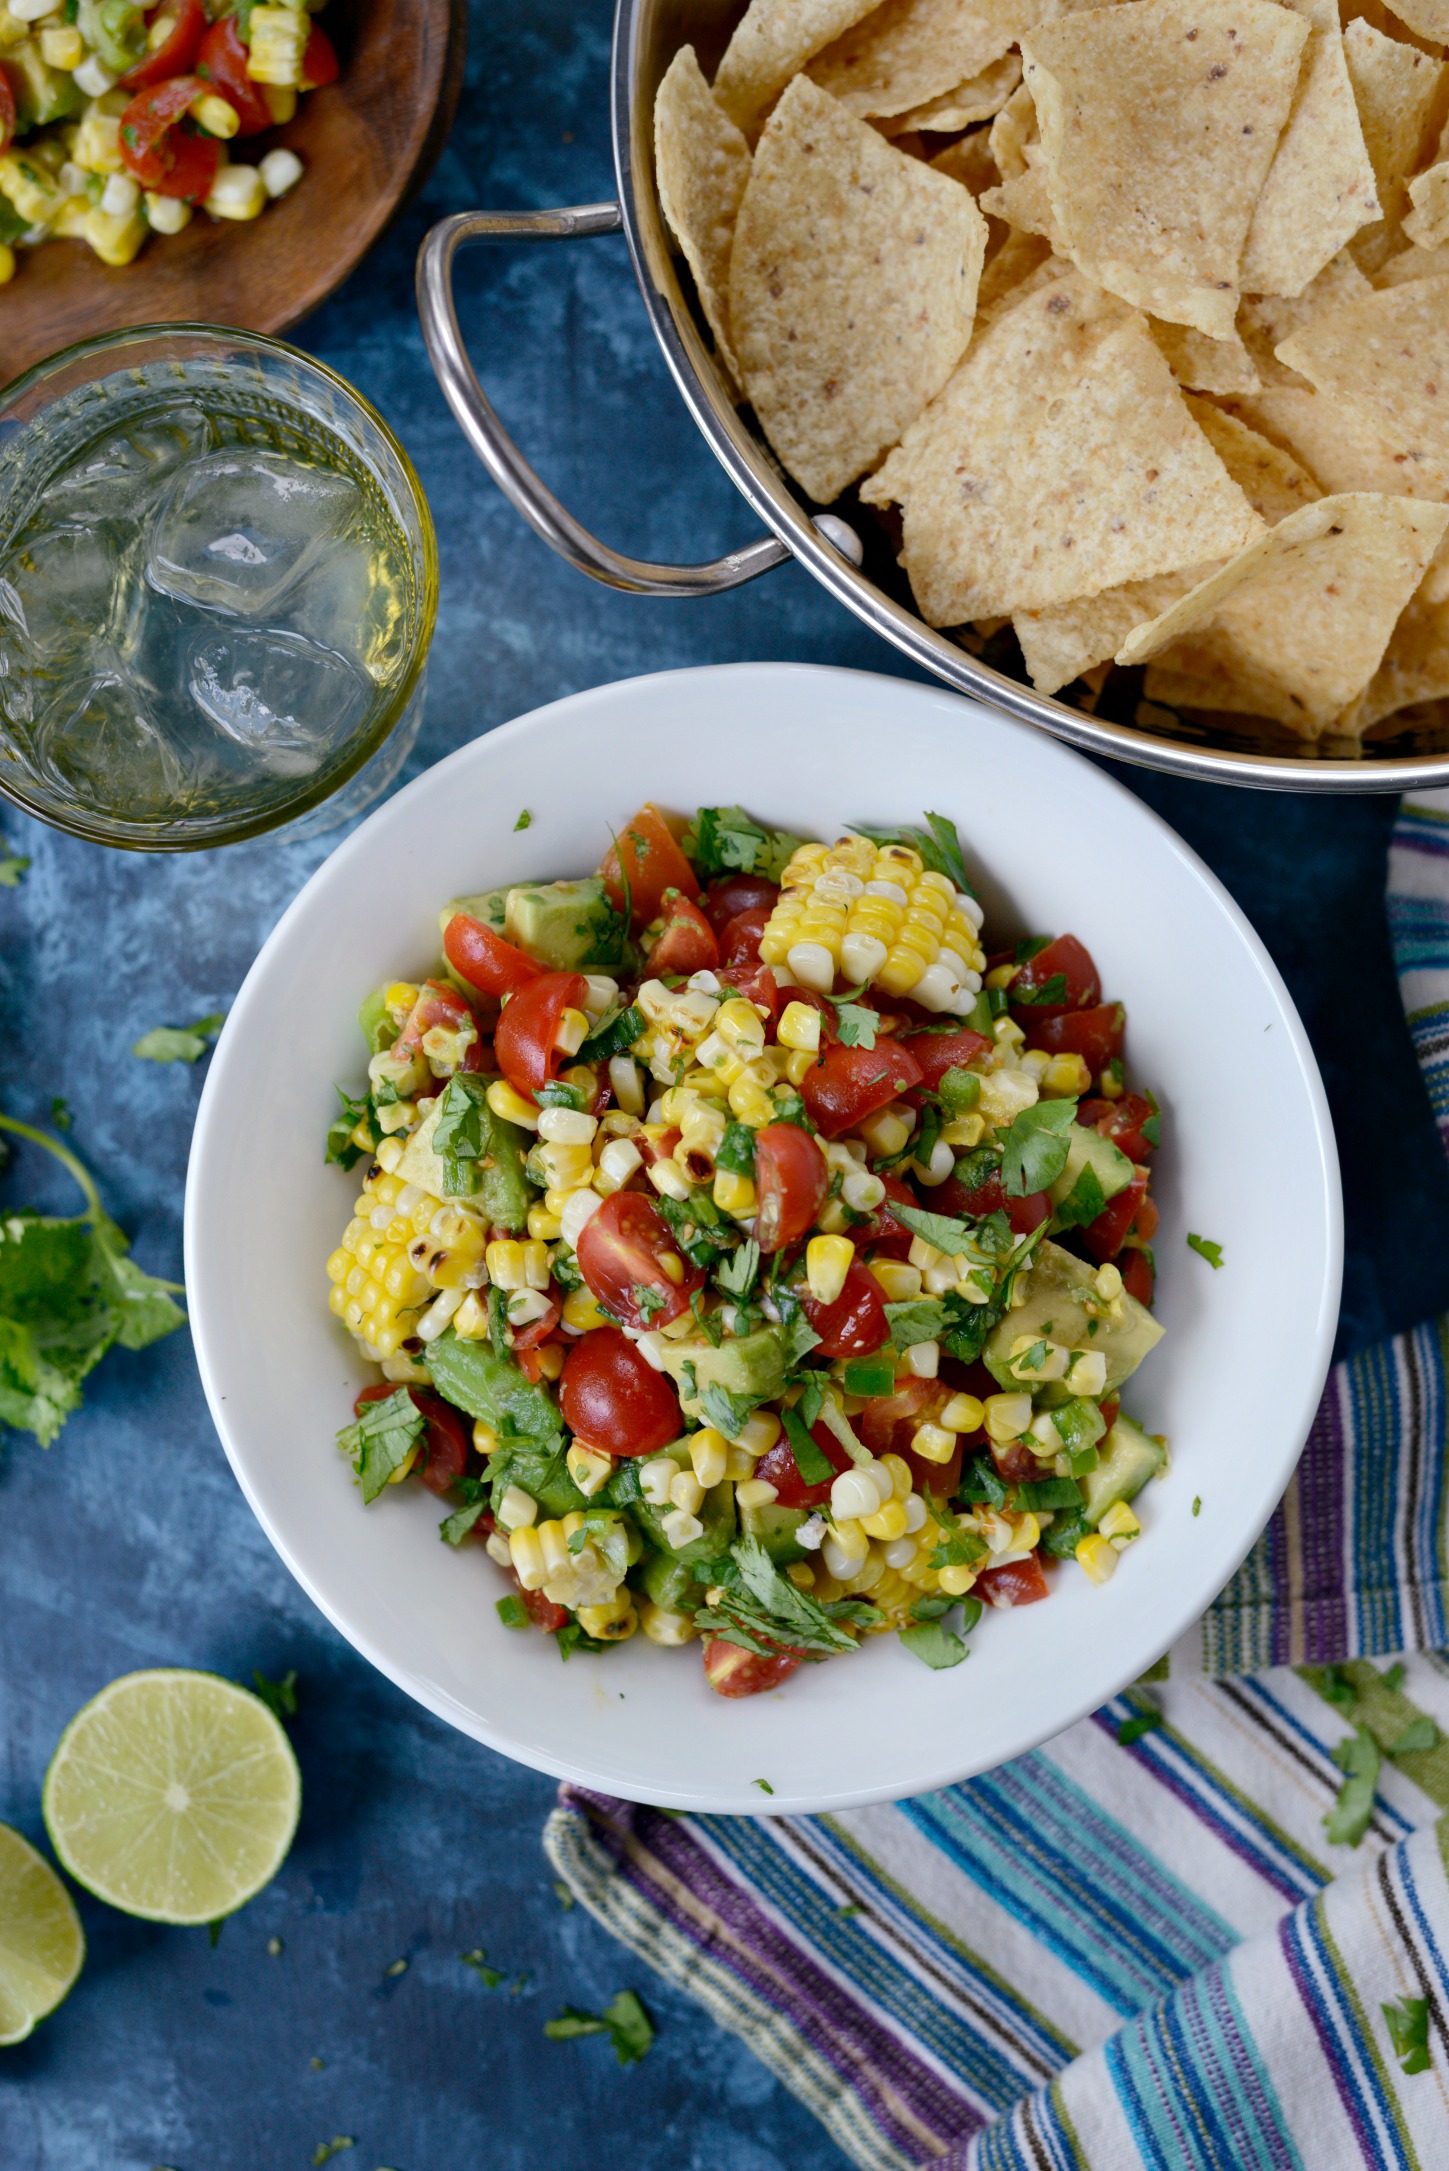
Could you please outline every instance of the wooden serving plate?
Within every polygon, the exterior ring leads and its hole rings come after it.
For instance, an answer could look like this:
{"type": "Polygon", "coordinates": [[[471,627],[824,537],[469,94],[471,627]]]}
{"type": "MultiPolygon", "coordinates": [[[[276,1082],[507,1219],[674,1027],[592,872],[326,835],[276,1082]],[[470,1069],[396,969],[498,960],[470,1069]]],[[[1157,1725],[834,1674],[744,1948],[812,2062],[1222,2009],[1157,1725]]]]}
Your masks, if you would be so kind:
{"type": "Polygon", "coordinates": [[[333,0],[324,24],[338,48],[343,70],[336,84],[305,95],[291,124],[235,146],[235,162],[253,162],[277,143],[295,148],[308,170],[294,190],[249,223],[214,221],[200,211],[180,236],[153,235],[130,267],[105,267],[84,242],[60,240],[22,251],[15,280],[0,291],[0,385],[63,347],[99,333],[132,325],[182,321],[217,323],[268,333],[280,332],[312,311],[351,273],[414,188],[426,177],[449,131],[462,86],[468,0],[333,0]]]}

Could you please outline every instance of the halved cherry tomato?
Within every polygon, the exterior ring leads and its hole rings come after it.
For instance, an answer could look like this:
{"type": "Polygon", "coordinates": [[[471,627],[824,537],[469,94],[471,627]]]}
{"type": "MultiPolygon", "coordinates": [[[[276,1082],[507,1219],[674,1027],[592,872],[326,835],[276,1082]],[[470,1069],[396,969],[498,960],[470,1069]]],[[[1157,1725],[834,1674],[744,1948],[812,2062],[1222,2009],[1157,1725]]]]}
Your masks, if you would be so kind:
{"type": "Polygon", "coordinates": [[[732,967],[755,962],[759,959],[760,944],[771,913],[765,908],[753,908],[735,915],[727,924],[720,937],[721,962],[732,967]]]}
{"type": "Polygon", "coordinates": [[[181,75],[138,93],[121,115],[119,138],[121,159],[128,173],[144,188],[170,195],[185,194],[179,182],[188,182],[208,158],[213,177],[220,156],[215,140],[186,133],[181,124],[191,103],[208,88],[197,75],[181,75]]]}
{"type": "Polygon", "coordinates": [[[829,1172],[824,1153],[815,1139],[797,1124],[768,1124],[755,1133],[757,1207],[755,1237],[763,1254],[772,1254],[788,1248],[807,1235],[825,1201],[829,1186],[829,1172]]]}
{"type": "Polygon", "coordinates": [[[448,1030],[459,1030],[474,1023],[472,1012],[463,996],[447,983],[429,980],[424,983],[395,1044],[402,1050],[412,1050],[419,1046],[425,1033],[436,1026],[448,1030]]]}
{"type": "Polygon", "coordinates": [[[600,1327],[585,1333],[573,1346],[565,1362],[559,1388],[559,1404],[566,1423],[583,1443],[617,1457],[649,1456],[680,1436],[685,1426],[672,1380],[649,1365],[636,1346],[614,1327],[600,1327]]]}
{"type": "Polygon", "coordinates": [[[1025,1008],[1021,1014],[1027,1045],[1053,1054],[1070,1052],[1080,1055],[1094,1074],[1101,1072],[1122,1051],[1126,1011],[1120,1003],[1109,1003],[1079,1010],[1040,1016],[1025,1008]]]}
{"type": "Polygon", "coordinates": [[[851,1457],[822,1420],[811,1427],[811,1437],[831,1465],[831,1478],[815,1483],[808,1483],[801,1473],[788,1437],[783,1435],[758,1463],[756,1475],[775,1487],[779,1506],[796,1509],[818,1507],[829,1499],[833,1477],[851,1466],[851,1457]]]}
{"type": "Polygon", "coordinates": [[[886,1172],[880,1178],[886,1189],[886,1200],[874,1212],[865,1226],[856,1232],[856,1242],[875,1257],[905,1261],[914,1240],[913,1233],[890,1211],[892,1202],[917,1209],[920,1202],[905,1181],[886,1172]]]}
{"type": "Polygon", "coordinates": [[[795,1672],[802,1662],[800,1653],[782,1651],[769,1654],[752,1653],[724,1639],[710,1637],[703,1646],[705,1676],[709,1686],[721,1697],[740,1698],[777,1688],[795,1672]]]}
{"type": "Polygon", "coordinates": [[[0,63],[0,157],[6,153],[14,139],[17,115],[14,94],[5,66],[0,63]]]}
{"type": "Polygon", "coordinates": [[[556,1045],[556,1037],[566,1009],[582,1009],[588,991],[585,977],[577,973],[545,972],[516,991],[505,1005],[494,1035],[495,1058],[508,1081],[527,1098],[556,1075],[560,1065],[568,1059],[556,1045]]]}
{"type": "Polygon", "coordinates": [[[776,884],[754,874],[736,873],[711,881],[704,898],[703,909],[715,931],[722,934],[729,921],[742,914],[763,908],[768,915],[778,898],[779,890],[776,884]]]}
{"type": "Polygon", "coordinates": [[[207,27],[202,0],[163,0],[163,5],[153,10],[147,30],[147,50],[145,56],[119,80],[119,87],[130,93],[191,69],[207,27]],[[158,44],[156,35],[168,25],[169,29],[158,44]]]}
{"type": "Polygon", "coordinates": [[[934,1092],[947,1071],[953,1068],[969,1068],[972,1063],[992,1052],[993,1043],[981,1034],[964,1028],[957,1033],[906,1033],[898,1044],[908,1050],[915,1059],[921,1074],[921,1087],[934,1092]]]}
{"type": "Polygon", "coordinates": [[[328,36],[318,25],[314,24],[304,53],[299,89],[308,91],[323,87],[336,80],[340,72],[340,62],[328,36]]]}
{"type": "MultiPolygon", "coordinates": [[[[436,1494],[445,1495],[465,1472],[471,1439],[466,1421],[452,1406],[430,1390],[412,1385],[406,1390],[415,1407],[427,1419],[422,1452],[417,1470],[425,1486],[436,1494]]],[[[356,1398],[353,1414],[360,1416],[364,1405],[386,1399],[399,1391],[393,1382],[380,1382],[363,1389],[356,1398]]]]}
{"type": "Polygon", "coordinates": [[[901,1379],[894,1395],[870,1400],[853,1422],[862,1441],[877,1457],[890,1453],[901,1455],[911,1469],[914,1489],[950,1499],[959,1485],[963,1458],[960,1439],[946,1463],[933,1463],[915,1453],[911,1443],[919,1426],[935,1416],[949,1398],[952,1388],[937,1380],[901,1379]]]}
{"type": "Polygon", "coordinates": [[[697,971],[712,970],[720,963],[720,948],[714,932],[701,910],[690,898],[676,890],[666,891],[662,904],[665,919],[661,934],[648,953],[647,964],[651,975],[679,974],[688,975],[697,971]]]}
{"type": "Polygon", "coordinates": [[[1111,1200],[1099,1216],[1081,1229],[1082,1240],[1090,1257],[1100,1263],[1115,1259],[1133,1226],[1150,1210],[1151,1227],[1137,1230],[1145,1239],[1155,1232],[1157,1217],[1156,1209],[1147,1198],[1149,1171],[1144,1167],[1137,1167],[1129,1184],[1111,1200]]]}
{"type": "Polygon", "coordinates": [[[1077,1122],[1094,1127],[1136,1163],[1144,1163],[1155,1149],[1155,1140],[1146,1137],[1144,1127],[1153,1117],[1152,1104],[1141,1095],[1127,1094],[1116,1102],[1095,1098],[1083,1101],[1078,1108],[1077,1122]]]}
{"type": "Polygon", "coordinates": [[[1120,1266],[1125,1290],[1138,1302],[1149,1308],[1152,1304],[1155,1286],[1155,1270],[1150,1251],[1132,1247],[1121,1257],[1120,1266]]]}
{"type": "Polygon", "coordinates": [[[871,1050],[835,1043],[807,1073],[801,1089],[807,1110],[823,1136],[834,1139],[921,1082],[921,1069],[912,1053],[901,1043],[881,1038],[871,1050]]]}
{"type": "Polygon", "coordinates": [[[565,1626],[569,1618],[567,1609],[548,1599],[542,1589],[525,1590],[515,1572],[510,1569],[513,1581],[532,1622],[547,1633],[553,1633],[565,1626]]]}
{"type": "Polygon", "coordinates": [[[1114,1395],[1103,1399],[1099,1406],[1104,1423],[1109,1430],[1114,1426],[1120,1411],[1120,1397],[1114,1395]]]}
{"type": "Polygon", "coordinates": [[[649,802],[624,827],[602,862],[600,874],[614,910],[624,911],[625,888],[620,869],[627,874],[634,931],[640,930],[658,917],[665,890],[672,887],[691,899],[698,895],[700,885],[661,811],[649,802]]]}
{"type": "Polygon", "coordinates": [[[495,996],[512,993],[540,975],[546,969],[483,922],[464,912],[452,916],[442,938],[445,956],[453,970],[480,992],[495,996]]]}
{"type": "Polygon", "coordinates": [[[1021,1007],[1020,1022],[1052,1016],[1067,1010],[1090,1008],[1101,1001],[1100,979],[1093,958],[1077,938],[1067,933],[1054,939],[1022,966],[1008,988],[1013,1015],[1021,1007]],[[1062,989],[1054,991],[1056,999],[1038,1003],[1029,998],[1045,991],[1059,975],[1064,983],[1062,989]]]}
{"type": "Polygon", "coordinates": [[[818,1354],[833,1359],[862,1355],[877,1350],[888,1340],[889,1330],[881,1287],[869,1270],[858,1258],[849,1267],[841,1296],[829,1304],[819,1302],[806,1291],[802,1292],[803,1308],[811,1326],[819,1337],[818,1354]]]}
{"type": "Polygon", "coordinates": [[[1044,1191],[1019,1198],[1007,1196],[998,1170],[980,1183],[969,1188],[953,1176],[930,1190],[931,1209],[951,1216],[982,1217],[999,1210],[1005,1211],[1012,1230],[1018,1235],[1027,1235],[1049,1217],[1052,1203],[1044,1191]]]}
{"type": "Polygon", "coordinates": [[[754,1003],[765,1015],[767,1024],[773,1025],[781,1013],[786,1001],[797,991],[781,989],[771,968],[756,963],[736,966],[721,966],[718,975],[723,985],[754,1003]]]}
{"type": "Polygon", "coordinates": [[[260,86],[248,76],[249,50],[240,37],[234,17],[229,15],[212,26],[203,36],[196,57],[196,73],[205,79],[208,85],[231,104],[238,114],[240,138],[258,134],[273,126],[273,115],[260,86]]]}
{"type": "Polygon", "coordinates": [[[558,1327],[561,1316],[561,1304],[558,1298],[550,1292],[548,1311],[535,1320],[509,1329],[509,1342],[514,1353],[534,1351],[546,1341],[558,1327]]]}
{"type": "Polygon", "coordinates": [[[577,1242],[577,1258],[581,1273],[596,1301],[623,1324],[638,1329],[663,1328],[688,1309],[693,1294],[704,1282],[704,1271],[683,1256],[670,1229],[649,1199],[639,1192],[620,1191],[609,1197],[587,1223],[577,1242]]]}
{"type": "Polygon", "coordinates": [[[990,1452],[998,1474],[1010,1483],[1035,1482],[1050,1474],[1043,1459],[1038,1457],[1022,1439],[1005,1444],[990,1442],[990,1452]]]}
{"type": "Polygon", "coordinates": [[[1038,1555],[1034,1552],[1022,1560],[984,1568],[977,1578],[972,1593],[994,1607],[1009,1608],[1031,1604],[1047,1598],[1050,1594],[1038,1555]]]}

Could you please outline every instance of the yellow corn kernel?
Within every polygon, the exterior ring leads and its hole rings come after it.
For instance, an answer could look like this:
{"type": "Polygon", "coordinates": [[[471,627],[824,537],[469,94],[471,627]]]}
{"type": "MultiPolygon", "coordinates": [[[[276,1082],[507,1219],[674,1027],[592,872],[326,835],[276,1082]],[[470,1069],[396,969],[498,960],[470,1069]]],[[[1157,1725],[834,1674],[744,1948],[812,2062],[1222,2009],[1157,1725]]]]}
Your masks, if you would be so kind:
{"type": "Polygon", "coordinates": [[[490,1323],[487,1309],[474,1291],[468,1291],[451,1321],[456,1336],[468,1340],[484,1340],[490,1337],[490,1323]]]}
{"type": "Polygon", "coordinates": [[[957,1441],[955,1433],[930,1420],[917,1427],[912,1437],[912,1451],[926,1461],[937,1464],[946,1464],[956,1451],[957,1441]]]}
{"type": "Polygon", "coordinates": [[[733,1113],[744,1123],[753,1128],[759,1128],[773,1121],[775,1114],[775,1105],[769,1093],[746,1071],[729,1086],[728,1103],[733,1113]]]}
{"type": "Polygon", "coordinates": [[[569,1007],[563,1012],[554,1036],[554,1046],[566,1055],[575,1055],[588,1037],[591,1028],[589,1018],[584,1011],[569,1007]]]}
{"type": "Polygon", "coordinates": [[[1032,1416],[1031,1395],[1003,1393],[987,1397],[984,1404],[984,1422],[989,1438],[1003,1444],[1021,1437],[1029,1428],[1032,1416]]]}
{"type": "Polygon", "coordinates": [[[577,1617],[586,1634],[602,1641],[623,1641],[634,1633],[639,1624],[632,1593],[621,1585],[614,1599],[604,1604],[579,1606],[577,1617]]]}
{"type": "Polygon", "coordinates": [[[539,1347],[535,1352],[540,1376],[554,1382],[561,1376],[567,1353],[559,1344],[551,1343],[539,1347]]]}
{"type": "Polygon", "coordinates": [[[328,1295],[328,1309],[334,1317],[342,1317],[348,1304],[348,1293],[342,1285],[334,1285],[328,1295]]]}
{"type": "Polygon", "coordinates": [[[780,1044],[791,1050],[813,1054],[819,1050],[821,1020],[820,1013],[808,1005],[792,1001],[786,1007],[779,1021],[776,1036],[780,1044]]]}
{"type": "Polygon", "coordinates": [[[548,1580],[553,1580],[562,1577],[574,1567],[575,1559],[568,1547],[569,1530],[567,1526],[571,1518],[547,1520],[536,1528],[548,1580]]]}
{"type": "Polygon", "coordinates": [[[489,1280],[496,1286],[509,1291],[521,1289],[529,1286],[522,1243],[511,1239],[497,1239],[486,1245],[485,1262],[489,1280]]]}
{"type": "Polygon", "coordinates": [[[62,27],[47,27],[40,32],[41,56],[47,66],[71,73],[85,59],[85,43],[78,29],[70,25],[62,27]]]}
{"type": "Polygon", "coordinates": [[[501,1119],[537,1131],[541,1110],[535,1105],[531,1105],[507,1081],[495,1080],[488,1088],[485,1096],[490,1110],[501,1119]]]}
{"type": "Polygon", "coordinates": [[[673,1506],[692,1516],[697,1515],[704,1499],[704,1488],[692,1470],[680,1470],[670,1482],[669,1497],[673,1506]]]}
{"type": "Polygon", "coordinates": [[[867,1117],[856,1127],[873,1159],[888,1159],[901,1152],[911,1135],[914,1125],[914,1118],[896,1103],[891,1103],[867,1117]]]}
{"type": "Polygon", "coordinates": [[[1091,1580],[1098,1585],[1105,1584],[1116,1571],[1117,1555],[1109,1541],[1094,1533],[1082,1539],[1075,1548],[1075,1557],[1091,1580]]]}
{"type": "Polygon", "coordinates": [[[585,1497],[593,1497],[607,1483],[613,1472],[614,1462],[612,1455],[593,1449],[577,1438],[571,1444],[566,1456],[566,1464],[569,1474],[585,1497]]]}
{"type": "Polygon", "coordinates": [[[267,84],[262,87],[262,93],[275,126],[284,126],[295,118],[298,105],[298,92],[296,87],[267,84]]]}
{"type": "Polygon", "coordinates": [[[1041,1084],[1044,1094],[1051,1097],[1082,1097],[1090,1091],[1091,1074],[1088,1066],[1079,1053],[1061,1053],[1052,1057],[1042,1073],[1041,1084]]]}
{"type": "Polygon", "coordinates": [[[954,1147],[971,1148],[979,1144],[985,1129],[983,1116],[973,1112],[954,1119],[943,1127],[940,1136],[945,1143],[954,1147]]]}
{"type": "Polygon", "coordinates": [[[691,1615],[673,1612],[646,1599],[638,1608],[639,1625],[647,1639],[663,1647],[679,1647],[694,1639],[699,1632],[691,1615]]]}
{"type": "Polygon", "coordinates": [[[562,1309],[562,1324],[570,1334],[581,1335],[596,1327],[611,1324],[596,1302],[591,1291],[584,1285],[566,1295],[562,1309]]]}
{"type": "Polygon", "coordinates": [[[587,1144],[563,1144],[552,1141],[544,1141],[535,1146],[530,1157],[530,1175],[536,1166],[541,1173],[546,1189],[566,1191],[586,1187],[591,1183],[594,1167],[591,1146],[587,1144]]]}
{"type": "Polygon", "coordinates": [[[719,1484],[726,1474],[729,1444],[714,1427],[704,1427],[689,1439],[690,1460],[697,1480],[706,1491],[719,1484]]]}
{"type": "Polygon", "coordinates": [[[1001,990],[1009,987],[1021,968],[1014,963],[1008,963],[993,968],[986,973],[984,980],[985,987],[994,990],[1001,990]]]}
{"type": "Polygon", "coordinates": [[[547,1243],[558,1240],[562,1233],[562,1223],[558,1214],[549,1212],[545,1206],[537,1205],[529,1209],[527,1220],[528,1233],[531,1238],[547,1243]]]}
{"type": "Polygon", "coordinates": [[[499,1444],[497,1431],[493,1426],[482,1420],[476,1420],[472,1429],[472,1444],[475,1451],[482,1457],[487,1458],[496,1452],[499,1444]]]}
{"type": "Polygon", "coordinates": [[[546,1243],[537,1239],[532,1239],[520,1246],[523,1257],[524,1286],[539,1292],[547,1291],[550,1283],[550,1263],[546,1243]]]}
{"type": "Polygon", "coordinates": [[[784,1074],[790,1083],[797,1088],[801,1087],[818,1060],[816,1056],[808,1051],[795,1050],[788,1053],[784,1066],[784,1074]]]}
{"type": "Polygon", "coordinates": [[[534,1590],[541,1589],[548,1575],[539,1528],[527,1527],[511,1531],[508,1540],[511,1565],[523,1589],[534,1590]]]}
{"type": "Polygon", "coordinates": [[[877,1281],[888,1301],[897,1302],[911,1301],[920,1296],[922,1291],[922,1275],[919,1269],[903,1261],[888,1259],[878,1259],[870,1261],[870,1271],[877,1281]]]}
{"type": "Polygon", "coordinates": [[[757,1201],[756,1187],[752,1178],[733,1171],[716,1168],[713,1185],[713,1201],[720,1210],[735,1216],[746,1215],[754,1211],[757,1201]]]}
{"type": "Polygon", "coordinates": [[[806,1246],[806,1278],[811,1295],[819,1304],[834,1304],[842,1295],[847,1277],[855,1256],[854,1244],[841,1234],[812,1237],[806,1246]]]}
{"type": "Polygon", "coordinates": [[[862,1518],[862,1527],[869,1537],[883,1541],[889,1541],[905,1535],[907,1530],[907,1513],[903,1500],[893,1497],[877,1514],[862,1518]]]}
{"type": "Polygon", "coordinates": [[[763,1048],[765,1037],[764,1023],[753,1004],[741,997],[731,997],[722,1003],[713,1018],[713,1029],[729,1043],[741,1051],[757,1052],[763,1048]]]}
{"type": "Polygon", "coordinates": [[[352,1265],[352,1257],[344,1250],[340,1248],[329,1257],[326,1266],[326,1271],[330,1280],[335,1283],[344,1281],[352,1265]]]}
{"type": "Polygon", "coordinates": [[[771,1410],[756,1410],[745,1423],[740,1432],[738,1441],[752,1456],[761,1457],[777,1443],[783,1429],[781,1419],[771,1410]]]}
{"type": "Polygon", "coordinates": [[[1118,1501],[1111,1506],[1102,1517],[1098,1526],[1099,1534],[1111,1541],[1129,1541],[1140,1534],[1142,1526],[1131,1506],[1126,1501],[1118,1501]]]}
{"type": "Polygon", "coordinates": [[[973,1433],[981,1428],[985,1420],[985,1406],[978,1397],[962,1392],[953,1395],[939,1413],[938,1422],[951,1433],[973,1433]]]}
{"type": "Polygon", "coordinates": [[[388,1484],[397,1484],[403,1481],[411,1472],[418,1458],[419,1452],[419,1442],[414,1442],[409,1448],[402,1462],[389,1475],[387,1480],[388,1484]]]}
{"type": "Polygon", "coordinates": [[[394,1022],[401,1026],[410,1014],[419,999],[419,988],[411,983],[397,982],[389,985],[385,990],[383,996],[384,1007],[394,1022]]]}
{"type": "Polygon", "coordinates": [[[250,17],[250,45],[247,70],[248,76],[257,83],[296,87],[302,82],[302,67],[310,31],[310,21],[307,13],[284,5],[253,6],[250,17]]]}
{"type": "Polygon", "coordinates": [[[236,109],[230,102],[211,92],[202,92],[195,97],[187,110],[191,118],[210,135],[221,140],[229,140],[237,135],[240,125],[240,118],[236,109]]]}
{"type": "Polygon", "coordinates": [[[777,1490],[768,1480],[750,1478],[737,1482],[735,1492],[736,1504],[743,1510],[771,1505],[778,1497],[777,1490]]]}
{"type": "Polygon", "coordinates": [[[901,1456],[889,1452],[879,1457],[879,1467],[890,1476],[894,1498],[903,1501],[908,1498],[913,1488],[913,1477],[910,1467],[901,1456]]]}
{"type": "Polygon", "coordinates": [[[940,1590],[945,1594],[956,1597],[964,1596],[974,1585],[978,1572],[976,1568],[963,1563],[945,1566],[939,1572],[938,1579],[940,1590]]]}

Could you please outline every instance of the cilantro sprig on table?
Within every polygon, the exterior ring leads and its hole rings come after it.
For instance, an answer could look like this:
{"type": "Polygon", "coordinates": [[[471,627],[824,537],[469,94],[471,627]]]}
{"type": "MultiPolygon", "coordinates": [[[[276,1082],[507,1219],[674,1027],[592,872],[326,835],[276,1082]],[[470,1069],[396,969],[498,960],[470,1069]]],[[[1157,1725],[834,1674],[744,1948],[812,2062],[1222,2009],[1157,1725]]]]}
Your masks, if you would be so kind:
{"type": "Polygon", "coordinates": [[[81,1402],[80,1382],[114,1345],[138,1351],[182,1326],[186,1316],[174,1300],[182,1285],[145,1274],[128,1256],[128,1240],[103,1209],[94,1180],[81,1161],[65,1145],[20,1120],[0,1113],[0,1129],[40,1147],[60,1161],[80,1187],[86,1202],[83,1213],[67,1220],[23,1208],[0,1217],[0,1424],[32,1432],[42,1446],[49,1446],[81,1402]]]}

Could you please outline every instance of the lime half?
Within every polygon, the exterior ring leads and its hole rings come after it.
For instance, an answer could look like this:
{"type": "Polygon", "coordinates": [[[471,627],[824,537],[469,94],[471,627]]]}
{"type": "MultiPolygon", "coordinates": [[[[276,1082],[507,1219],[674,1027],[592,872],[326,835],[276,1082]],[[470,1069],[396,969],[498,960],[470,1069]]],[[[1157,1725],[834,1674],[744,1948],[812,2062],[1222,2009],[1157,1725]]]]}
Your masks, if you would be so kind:
{"type": "Polygon", "coordinates": [[[85,1940],[75,1906],[56,1872],[24,1837],[7,1825],[0,1824],[0,2046],[18,2043],[30,2035],[36,2022],[54,2010],[70,1992],[85,1960],[85,1940]]]}
{"type": "Polygon", "coordinates": [[[272,1879],[287,1854],[300,1810],[300,1778],[293,1750],[280,1723],[256,1696],[217,1676],[192,1671],[161,1669],[122,1676],[86,1705],[66,1728],[46,1774],[41,1807],[52,1843],[63,1868],[97,1897],[130,1914],[173,1924],[204,1925],[240,1908],[272,1879]]]}

